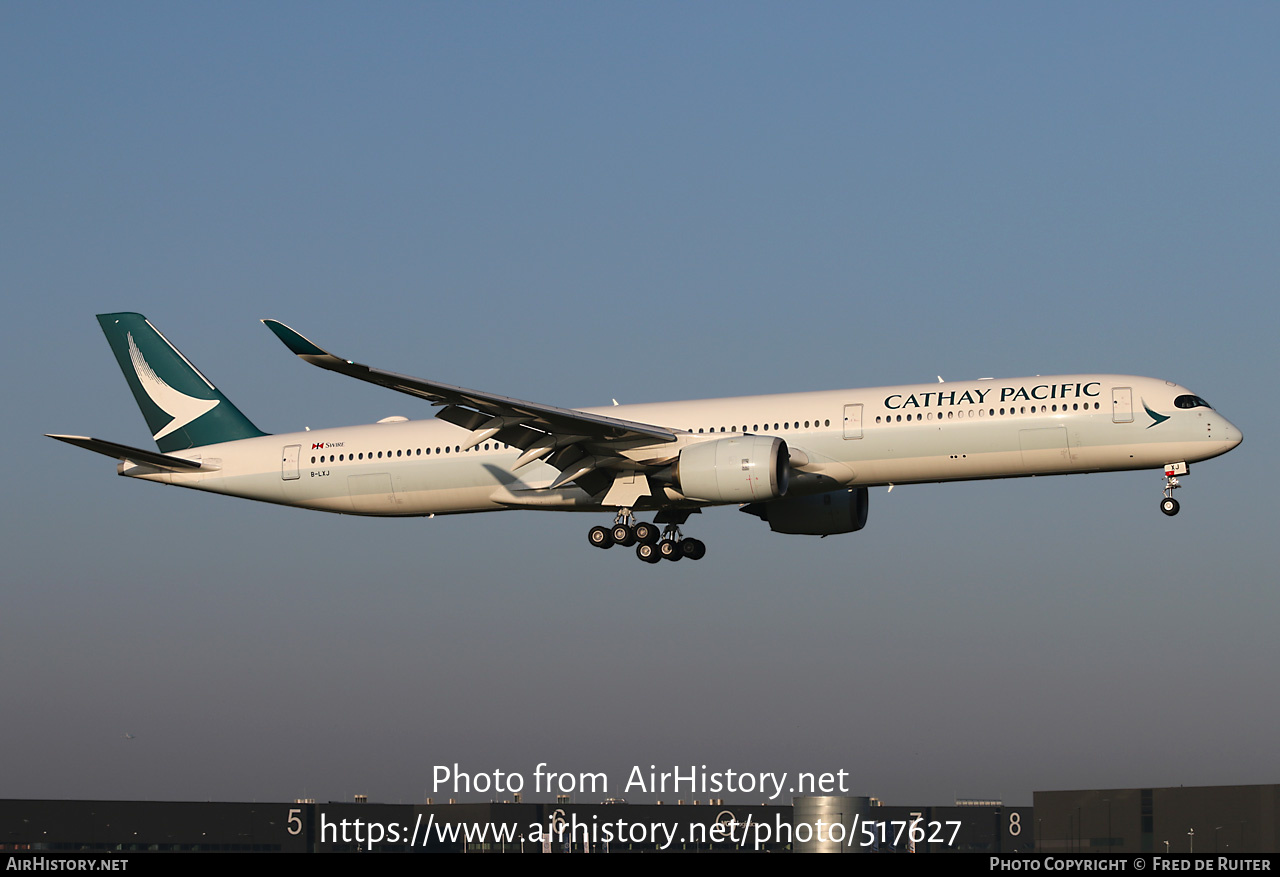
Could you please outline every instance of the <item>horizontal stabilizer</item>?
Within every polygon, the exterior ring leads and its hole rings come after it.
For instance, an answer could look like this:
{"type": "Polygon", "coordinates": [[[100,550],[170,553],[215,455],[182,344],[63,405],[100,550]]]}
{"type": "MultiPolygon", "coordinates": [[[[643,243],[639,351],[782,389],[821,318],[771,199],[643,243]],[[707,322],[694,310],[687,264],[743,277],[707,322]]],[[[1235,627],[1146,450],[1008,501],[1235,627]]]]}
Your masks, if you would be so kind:
{"type": "Polygon", "coordinates": [[[131,447],[90,437],[65,435],[46,434],[48,437],[120,460],[175,471],[191,471],[214,468],[197,461],[183,459],[156,452],[131,447]]]}

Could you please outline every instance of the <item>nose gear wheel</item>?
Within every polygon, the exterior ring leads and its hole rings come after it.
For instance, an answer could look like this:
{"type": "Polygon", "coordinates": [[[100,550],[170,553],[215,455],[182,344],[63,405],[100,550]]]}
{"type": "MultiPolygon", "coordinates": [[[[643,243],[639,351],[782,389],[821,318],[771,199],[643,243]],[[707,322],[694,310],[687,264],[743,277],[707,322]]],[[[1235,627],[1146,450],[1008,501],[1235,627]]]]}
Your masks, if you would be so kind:
{"type": "Polygon", "coordinates": [[[1180,509],[1180,504],[1172,495],[1173,490],[1180,488],[1181,484],[1176,476],[1172,474],[1172,469],[1166,469],[1165,474],[1165,486],[1163,492],[1164,496],[1160,503],[1160,508],[1163,513],[1168,516],[1172,516],[1177,515],[1180,509]]]}

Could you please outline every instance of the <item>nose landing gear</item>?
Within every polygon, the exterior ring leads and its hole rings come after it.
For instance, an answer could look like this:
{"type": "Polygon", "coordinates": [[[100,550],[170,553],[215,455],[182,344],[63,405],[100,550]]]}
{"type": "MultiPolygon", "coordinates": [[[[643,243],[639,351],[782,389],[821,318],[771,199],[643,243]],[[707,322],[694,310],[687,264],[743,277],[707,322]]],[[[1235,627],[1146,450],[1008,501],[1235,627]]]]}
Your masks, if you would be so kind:
{"type": "Polygon", "coordinates": [[[1167,516],[1177,515],[1180,509],[1180,504],[1172,495],[1173,490],[1180,488],[1181,484],[1176,476],[1188,474],[1189,466],[1185,462],[1166,464],[1164,471],[1165,483],[1164,496],[1160,503],[1160,509],[1167,516]]]}

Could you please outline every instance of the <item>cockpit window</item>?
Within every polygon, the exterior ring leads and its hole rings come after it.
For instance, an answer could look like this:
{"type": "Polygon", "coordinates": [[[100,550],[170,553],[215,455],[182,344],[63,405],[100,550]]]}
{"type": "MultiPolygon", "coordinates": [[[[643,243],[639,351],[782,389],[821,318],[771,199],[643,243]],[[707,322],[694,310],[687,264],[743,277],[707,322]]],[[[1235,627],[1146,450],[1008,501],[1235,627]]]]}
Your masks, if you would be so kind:
{"type": "Polygon", "coordinates": [[[1206,401],[1199,397],[1194,395],[1180,395],[1173,401],[1176,407],[1182,409],[1190,409],[1199,407],[1212,408],[1206,401]]]}

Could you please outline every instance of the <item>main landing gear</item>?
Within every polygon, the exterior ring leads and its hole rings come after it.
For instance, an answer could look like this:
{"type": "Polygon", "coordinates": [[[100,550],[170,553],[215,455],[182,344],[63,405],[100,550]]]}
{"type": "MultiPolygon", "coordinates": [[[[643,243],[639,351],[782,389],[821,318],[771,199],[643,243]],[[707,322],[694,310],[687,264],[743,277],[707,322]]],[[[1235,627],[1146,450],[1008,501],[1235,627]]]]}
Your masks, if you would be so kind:
{"type": "Polygon", "coordinates": [[[616,544],[625,547],[636,546],[636,556],[648,563],[655,563],[663,559],[677,561],[683,558],[698,560],[705,556],[706,551],[705,542],[691,538],[682,538],[678,526],[673,523],[666,524],[660,535],[657,525],[636,520],[629,509],[622,509],[618,514],[612,527],[597,526],[590,529],[588,539],[593,546],[606,549],[616,544]]]}
{"type": "Polygon", "coordinates": [[[1185,463],[1174,463],[1165,465],[1164,473],[1165,479],[1164,496],[1160,503],[1160,509],[1167,516],[1177,515],[1180,509],[1180,504],[1172,495],[1173,490],[1180,488],[1181,484],[1176,476],[1188,474],[1189,466],[1185,463]]]}

